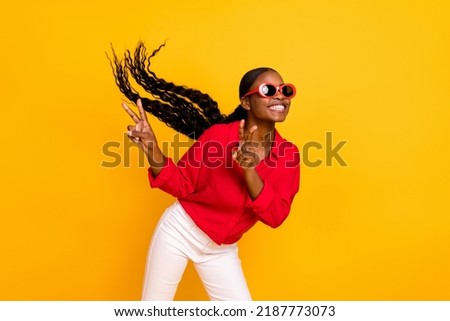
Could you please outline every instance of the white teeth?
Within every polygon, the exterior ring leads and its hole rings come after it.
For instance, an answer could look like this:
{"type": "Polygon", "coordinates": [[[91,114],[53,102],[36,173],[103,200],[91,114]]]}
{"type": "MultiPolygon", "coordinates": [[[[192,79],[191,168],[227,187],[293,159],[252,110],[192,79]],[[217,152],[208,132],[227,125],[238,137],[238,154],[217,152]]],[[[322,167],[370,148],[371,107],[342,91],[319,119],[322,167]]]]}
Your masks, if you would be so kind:
{"type": "Polygon", "coordinates": [[[282,111],[286,108],[282,105],[272,105],[274,106],[270,106],[269,109],[277,111],[282,111]]]}

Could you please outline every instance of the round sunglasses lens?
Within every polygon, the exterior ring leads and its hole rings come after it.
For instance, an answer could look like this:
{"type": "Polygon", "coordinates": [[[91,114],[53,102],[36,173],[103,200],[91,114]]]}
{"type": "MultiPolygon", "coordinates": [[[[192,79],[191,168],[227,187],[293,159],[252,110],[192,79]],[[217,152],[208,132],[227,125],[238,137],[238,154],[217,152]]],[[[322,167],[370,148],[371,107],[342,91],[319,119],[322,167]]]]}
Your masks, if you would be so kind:
{"type": "Polygon", "coordinates": [[[260,90],[261,92],[264,96],[271,97],[275,95],[276,93],[276,88],[272,85],[268,84],[264,84],[261,88],[260,90]]]}
{"type": "Polygon", "coordinates": [[[282,94],[286,97],[291,97],[294,93],[294,88],[291,86],[283,86],[282,90],[282,94]]]}

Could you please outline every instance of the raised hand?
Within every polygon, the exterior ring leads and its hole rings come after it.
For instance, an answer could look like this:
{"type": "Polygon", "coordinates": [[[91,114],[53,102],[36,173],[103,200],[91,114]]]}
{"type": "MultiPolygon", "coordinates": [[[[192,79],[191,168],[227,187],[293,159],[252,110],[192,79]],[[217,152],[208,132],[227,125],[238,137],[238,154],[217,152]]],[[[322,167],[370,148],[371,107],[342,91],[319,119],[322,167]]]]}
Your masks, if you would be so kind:
{"type": "Polygon", "coordinates": [[[244,129],[246,120],[242,119],[239,125],[239,136],[240,140],[238,149],[233,153],[233,157],[240,166],[245,169],[252,168],[256,167],[259,163],[261,159],[258,151],[259,143],[253,140],[253,135],[257,129],[256,125],[249,129],[249,130],[246,134],[244,129]]]}
{"type": "Polygon", "coordinates": [[[128,131],[127,133],[129,138],[133,141],[144,151],[151,166],[152,171],[156,175],[160,172],[163,167],[165,162],[165,158],[158,146],[156,137],[148,121],[147,116],[140,99],[138,99],[136,103],[139,111],[140,117],[124,102],[122,106],[128,114],[134,120],[135,125],[130,125],[127,127],[128,131]]]}
{"type": "Polygon", "coordinates": [[[122,106],[135,123],[135,125],[130,125],[127,127],[128,131],[128,137],[138,145],[142,150],[147,151],[154,148],[155,145],[157,144],[155,135],[148,121],[147,116],[143,108],[142,103],[140,99],[138,99],[136,104],[137,104],[140,115],[140,117],[123,101],[122,106]]]}

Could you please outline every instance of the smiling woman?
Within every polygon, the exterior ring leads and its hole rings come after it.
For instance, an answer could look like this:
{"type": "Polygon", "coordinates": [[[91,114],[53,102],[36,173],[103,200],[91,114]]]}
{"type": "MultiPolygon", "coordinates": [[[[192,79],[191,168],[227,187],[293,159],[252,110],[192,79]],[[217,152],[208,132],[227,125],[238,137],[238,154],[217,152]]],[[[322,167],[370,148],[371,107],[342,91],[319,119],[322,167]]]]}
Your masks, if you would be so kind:
{"type": "MultiPolygon", "coordinates": [[[[125,52],[123,61],[119,59],[113,50],[112,65],[116,83],[123,94],[134,103],[140,98],[144,109],[165,123],[170,127],[191,138],[198,138],[204,130],[214,124],[221,123],[230,123],[234,121],[247,118],[247,109],[240,105],[229,115],[223,115],[220,111],[216,102],[208,95],[198,90],[177,85],[160,78],[150,69],[151,59],[160,51],[164,44],[160,46],[149,55],[144,44],[140,42],[132,55],[130,51],[125,52]],[[158,100],[154,100],[140,97],[137,92],[131,85],[128,77],[128,73],[132,75],[136,83],[158,100]]],[[[239,89],[240,99],[248,98],[259,91],[262,98],[271,98],[276,97],[278,90],[287,102],[295,96],[296,91],[294,86],[290,84],[283,84],[279,87],[269,83],[253,88],[252,86],[258,76],[266,72],[272,71],[275,75],[277,72],[271,68],[261,67],[250,71],[242,78],[239,89]]]]}
{"type": "Polygon", "coordinates": [[[256,222],[260,221],[274,228],[282,224],[288,215],[295,195],[299,189],[299,152],[295,145],[283,139],[275,128],[275,123],[285,121],[292,100],[295,95],[295,86],[285,83],[276,70],[265,67],[250,70],[241,79],[239,90],[240,105],[228,116],[221,114],[216,102],[208,95],[197,90],[173,84],[157,77],[150,67],[150,60],[161,48],[157,49],[148,57],[144,45],[139,43],[133,57],[128,50],[122,62],[115,53],[112,65],[117,85],[122,92],[137,105],[139,113],[135,113],[126,103],[122,105],[135,124],[128,126],[128,135],[145,153],[150,165],[148,176],[151,186],[159,188],[177,198],[176,202],[165,211],[154,233],[149,251],[143,294],[144,300],[172,300],[189,259],[195,266],[211,300],[252,300],[238,255],[237,242],[256,222]],[[177,164],[163,154],[147,118],[146,112],[153,114],[169,126],[182,133],[197,140],[177,164]],[[149,99],[141,96],[132,88],[128,78],[129,72],[136,82],[155,98],[149,99]]]}

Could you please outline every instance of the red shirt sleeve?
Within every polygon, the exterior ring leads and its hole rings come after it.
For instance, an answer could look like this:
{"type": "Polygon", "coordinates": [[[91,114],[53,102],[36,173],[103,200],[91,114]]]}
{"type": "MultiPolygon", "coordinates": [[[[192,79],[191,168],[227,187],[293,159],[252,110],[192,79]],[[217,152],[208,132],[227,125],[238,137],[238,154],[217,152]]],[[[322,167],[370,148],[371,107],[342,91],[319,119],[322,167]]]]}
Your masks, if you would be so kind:
{"type": "Polygon", "coordinates": [[[194,144],[189,149],[182,157],[176,165],[171,158],[166,158],[166,164],[156,177],[149,167],[148,174],[149,181],[152,188],[159,188],[177,198],[182,198],[191,194],[195,189],[198,176],[202,163],[202,150],[205,146],[204,142],[208,141],[209,137],[209,133],[207,129],[194,144]]]}
{"type": "Polygon", "coordinates": [[[264,179],[264,185],[262,190],[258,196],[250,204],[250,206],[256,216],[265,224],[275,228],[282,224],[288,215],[295,195],[299,191],[300,173],[300,159],[298,149],[293,145],[293,153],[286,157],[279,159],[277,163],[277,174],[274,180],[270,182],[264,179]]]}

